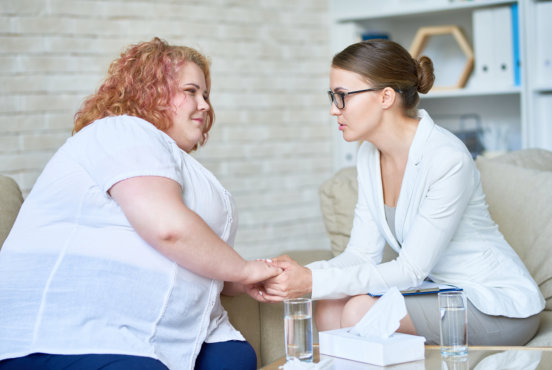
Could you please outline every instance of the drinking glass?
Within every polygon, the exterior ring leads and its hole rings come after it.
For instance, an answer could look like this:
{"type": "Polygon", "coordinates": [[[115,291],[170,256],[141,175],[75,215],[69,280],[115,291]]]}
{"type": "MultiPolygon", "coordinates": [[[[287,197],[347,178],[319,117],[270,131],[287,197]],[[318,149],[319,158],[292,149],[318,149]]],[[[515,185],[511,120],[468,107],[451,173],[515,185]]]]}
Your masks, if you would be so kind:
{"type": "Polygon", "coordinates": [[[469,370],[469,359],[467,354],[462,356],[450,356],[446,357],[442,356],[441,359],[441,370],[469,370]]]}
{"type": "Polygon", "coordinates": [[[298,298],[294,299],[288,299],[284,301],[284,319],[285,339],[286,359],[289,360],[295,358],[305,362],[312,362],[313,356],[312,312],[312,300],[307,298],[298,298]]]}
{"type": "Polygon", "coordinates": [[[438,297],[440,312],[440,332],[441,354],[446,357],[451,356],[466,356],[468,351],[467,332],[467,309],[466,298],[462,291],[454,291],[452,292],[439,292],[438,297]]]}

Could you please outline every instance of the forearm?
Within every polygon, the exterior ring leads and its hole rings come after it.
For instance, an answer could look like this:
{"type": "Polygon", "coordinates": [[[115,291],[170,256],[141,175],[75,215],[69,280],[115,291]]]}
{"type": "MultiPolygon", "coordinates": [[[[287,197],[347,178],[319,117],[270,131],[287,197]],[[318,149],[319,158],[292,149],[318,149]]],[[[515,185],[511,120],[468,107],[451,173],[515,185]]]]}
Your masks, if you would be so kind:
{"type": "Polygon", "coordinates": [[[205,277],[225,281],[248,283],[253,279],[262,279],[264,271],[261,266],[246,261],[217,235],[211,229],[196,213],[186,207],[182,200],[180,186],[175,182],[169,179],[157,177],[138,177],[124,180],[114,185],[110,190],[110,194],[119,205],[133,228],[146,242],[162,254],[188,270],[205,277]]]}
{"type": "Polygon", "coordinates": [[[169,231],[158,234],[143,236],[156,249],[164,255],[188,270],[213,279],[231,282],[245,282],[247,277],[247,262],[231,247],[218,237],[200,217],[189,209],[181,209],[178,216],[164,221],[169,231]]]}
{"type": "Polygon", "coordinates": [[[384,291],[393,286],[403,289],[418,285],[421,281],[411,269],[409,263],[405,262],[403,258],[399,257],[399,259],[377,265],[370,262],[347,267],[332,267],[317,269],[319,268],[312,269],[312,299],[335,299],[367,293],[384,291]]]}

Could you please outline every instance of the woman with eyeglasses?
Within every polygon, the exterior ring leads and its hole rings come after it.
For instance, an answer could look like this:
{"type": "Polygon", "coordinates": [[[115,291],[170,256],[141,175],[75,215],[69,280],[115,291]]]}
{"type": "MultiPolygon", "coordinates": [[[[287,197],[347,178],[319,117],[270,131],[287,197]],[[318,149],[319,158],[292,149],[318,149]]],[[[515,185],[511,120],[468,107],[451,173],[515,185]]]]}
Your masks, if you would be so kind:
{"type": "MultiPolygon", "coordinates": [[[[523,345],[535,335],[544,301],[538,287],[519,258],[503,237],[488,212],[477,169],[471,155],[464,144],[453,134],[434,123],[427,111],[417,109],[419,94],[429,92],[434,81],[433,62],[425,56],[415,60],[400,44],[387,40],[370,40],[351,45],[333,57],[330,73],[330,113],[337,118],[338,127],[346,141],[362,141],[357,157],[358,197],[350,239],[344,253],[330,260],[316,262],[302,267],[285,255],[272,260],[285,271],[264,284],[265,297],[273,301],[310,294],[317,302],[315,319],[319,331],[355,325],[378,300],[366,293],[385,291],[391,287],[402,289],[418,286],[425,280],[454,285],[463,289],[468,301],[468,336],[470,345],[523,345]],[[398,258],[381,264],[383,250],[386,243],[398,253],[398,258]]],[[[426,337],[428,343],[439,344],[439,312],[436,294],[405,296],[408,315],[402,319],[398,331],[426,337]]]]}
{"type": "Polygon", "coordinates": [[[255,284],[282,271],[264,261],[245,261],[232,247],[237,227],[236,209],[231,196],[211,173],[189,154],[205,143],[215,117],[209,97],[211,86],[209,62],[205,56],[190,47],[170,45],[158,38],[131,46],[112,62],[105,80],[96,92],[87,98],[75,116],[74,133],[49,161],[24,203],[0,254],[0,369],[66,370],[124,369],[143,370],[192,369],[257,369],[257,360],[253,348],[231,324],[220,300],[220,294],[248,293],[255,299],[263,301],[255,284]]]}

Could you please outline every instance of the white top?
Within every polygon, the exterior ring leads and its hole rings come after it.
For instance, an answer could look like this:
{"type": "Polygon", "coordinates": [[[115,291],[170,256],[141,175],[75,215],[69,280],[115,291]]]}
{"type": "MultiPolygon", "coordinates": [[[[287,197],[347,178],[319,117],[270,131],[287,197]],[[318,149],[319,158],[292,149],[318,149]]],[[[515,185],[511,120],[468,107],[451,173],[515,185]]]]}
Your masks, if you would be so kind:
{"type": "Polygon", "coordinates": [[[392,233],[385,218],[379,151],[369,142],[363,143],[359,150],[357,164],[359,191],[350,240],[345,252],[329,261],[321,261],[308,265],[313,275],[312,297],[316,299],[345,297],[375,291],[384,291],[394,286],[401,289],[419,285],[427,276],[437,283],[446,283],[462,287],[470,301],[485,314],[513,317],[527,317],[542,311],[545,301],[535,282],[515,252],[508,244],[489,215],[477,168],[464,144],[450,132],[436,125],[425,111],[419,110],[420,121],[410,151],[396,208],[395,219],[396,238],[392,233]],[[381,264],[383,249],[386,242],[399,254],[395,260],[381,264]]]}
{"type": "Polygon", "coordinates": [[[395,207],[388,206],[384,204],[384,210],[387,223],[393,236],[396,237],[395,226],[395,211],[396,211],[395,207]]]}
{"type": "Polygon", "coordinates": [[[117,182],[130,177],[147,175],[168,177],[182,185],[184,203],[200,216],[226,243],[233,244],[237,223],[237,219],[231,196],[209,171],[176,145],[173,139],[144,120],[127,115],[98,120],[67,140],[48,163],[25,201],[0,254],[0,359],[23,356],[35,352],[61,354],[110,353],[147,356],[158,359],[171,369],[192,369],[203,341],[245,340],[231,325],[219,299],[224,282],[205,278],[188,271],[165,257],[140,238],[128,222],[119,206],[106,192],[117,182]]]}

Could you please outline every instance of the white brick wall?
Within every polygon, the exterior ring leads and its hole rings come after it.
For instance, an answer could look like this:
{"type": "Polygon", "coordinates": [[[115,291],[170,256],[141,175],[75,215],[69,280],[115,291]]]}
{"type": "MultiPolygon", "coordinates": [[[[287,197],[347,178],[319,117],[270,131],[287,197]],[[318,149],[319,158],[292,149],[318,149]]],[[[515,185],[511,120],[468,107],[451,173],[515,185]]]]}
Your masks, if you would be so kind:
{"type": "Polygon", "coordinates": [[[217,117],[209,143],[194,155],[234,194],[240,213],[240,227],[236,243],[237,250],[247,258],[273,256],[290,249],[329,248],[319,210],[318,187],[332,172],[330,122],[325,94],[329,66],[328,15],[327,2],[319,0],[112,0],[1,0],[0,5],[0,173],[12,176],[27,194],[48,159],[72,132],[72,117],[82,100],[98,86],[110,62],[129,44],[159,36],[172,43],[194,46],[211,57],[213,76],[212,100],[217,117]]]}

